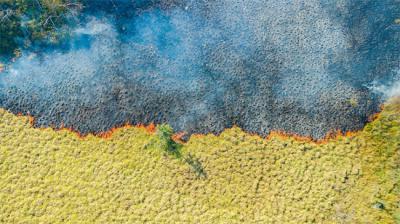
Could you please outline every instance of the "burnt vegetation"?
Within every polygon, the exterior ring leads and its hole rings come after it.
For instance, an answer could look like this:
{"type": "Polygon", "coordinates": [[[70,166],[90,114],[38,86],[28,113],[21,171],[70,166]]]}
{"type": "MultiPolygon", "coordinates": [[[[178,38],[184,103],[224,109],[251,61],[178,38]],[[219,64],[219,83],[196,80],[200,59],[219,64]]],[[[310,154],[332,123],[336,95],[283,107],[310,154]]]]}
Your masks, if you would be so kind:
{"type": "MultiPolygon", "coordinates": [[[[36,127],[69,127],[83,134],[106,132],[127,122],[133,124],[169,124],[176,132],[197,133],[220,133],[226,128],[237,126],[248,132],[267,136],[274,130],[322,139],[331,131],[353,131],[362,129],[372,114],[377,113],[386,96],[373,86],[387,86],[399,77],[398,64],[400,41],[399,23],[400,9],[395,0],[383,1],[362,0],[326,1],[313,0],[296,2],[267,0],[257,1],[208,0],[200,1],[163,0],[147,1],[115,0],[111,1],[33,0],[2,0],[1,4],[1,53],[20,58],[5,62],[0,56],[0,70],[4,70],[0,78],[0,106],[14,113],[30,114],[34,117],[36,127]]],[[[175,152],[170,143],[166,142],[168,151],[175,152]]]]}

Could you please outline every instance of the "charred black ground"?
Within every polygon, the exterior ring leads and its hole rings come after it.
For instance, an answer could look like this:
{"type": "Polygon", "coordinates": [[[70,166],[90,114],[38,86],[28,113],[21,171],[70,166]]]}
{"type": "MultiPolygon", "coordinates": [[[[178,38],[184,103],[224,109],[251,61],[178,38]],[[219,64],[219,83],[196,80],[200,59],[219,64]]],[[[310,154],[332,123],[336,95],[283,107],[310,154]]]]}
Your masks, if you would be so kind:
{"type": "Polygon", "coordinates": [[[263,1],[166,1],[105,1],[100,4],[96,1],[85,1],[86,7],[72,36],[68,49],[44,49],[40,52],[24,52],[23,56],[9,66],[6,72],[0,74],[0,106],[16,113],[32,114],[36,119],[36,126],[66,126],[84,133],[101,132],[126,123],[169,123],[177,131],[185,131],[189,133],[217,133],[235,124],[247,131],[265,135],[273,129],[320,138],[332,130],[350,131],[362,128],[372,114],[378,112],[384,96],[373,91],[372,85],[387,85],[398,77],[400,34],[400,26],[395,22],[400,16],[400,5],[396,0],[378,1],[263,1]]]}

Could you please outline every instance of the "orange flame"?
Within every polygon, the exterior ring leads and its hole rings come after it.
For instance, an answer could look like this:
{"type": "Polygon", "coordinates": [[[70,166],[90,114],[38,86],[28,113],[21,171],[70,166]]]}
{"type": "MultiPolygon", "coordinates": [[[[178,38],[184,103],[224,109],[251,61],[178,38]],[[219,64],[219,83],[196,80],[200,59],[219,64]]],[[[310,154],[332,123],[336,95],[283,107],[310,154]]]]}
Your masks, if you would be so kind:
{"type": "MultiPolygon", "coordinates": [[[[306,142],[313,142],[317,144],[323,144],[327,143],[332,140],[338,139],[342,137],[354,137],[359,131],[348,131],[344,133],[340,130],[328,132],[324,138],[320,139],[314,139],[309,136],[303,136],[278,130],[271,131],[266,138],[268,140],[275,138],[285,139],[292,138],[297,141],[306,142]]],[[[156,126],[153,122],[148,125],[141,124],[133,125],[128,122],[121,126],[114,127],[107,131],[94,134],[96,136],[104,139],[108,139],[112,137],[114,133],[121,129],[125,129],[134,127],[146,130],[150,134],[154,134],[156,130],[156,126]]],[[[76,134],[79,139],[84,139],[89,135],[82,134],[78,131],[72,128],[63,126],[65,125],[62,122],[59,128],[53,126],[49,127],[56,131],[66,131],[71,132],[76,134]]],[[[185,142],[181,139],[187,134],[184,132],[178,132],[173,135],[172,139],[176,142],[182,143],[185,142]]],[[[33,126],[35,122],[35,118],[29,114],[25,115],[20,112],[16,116],[23,117],[21,116],[27,117],[30,125],[33,126]]],[[[380,112],[374,114],[369,117],[368,121],[371,122],[379,118],[381,114],[380,112]]],[[[192,134],[192,137],[201,137],[205,134],[192,134]]],[[[381,106],[381,111],[384,109],[384,105],[381,106]]],[[[254,135],[259,135],[254,133],[248,133],[254,135]]],[[[44,128],[38,128],[41,129],[46,129],[44,128]]]]}
{"type": "MultiPolygon", "coordinates": [[[[93,134],[93,135],[104,139],[108,139],[111,138],[114,133],[121,129],[125,129],[133,127],[135,127],[128,122],[124,124],[124,125],[111,128],[110,130],[93,134]]],[[[64,123],[62,122],[61,121],[60,127],[51,126],[49,127],[55,131],[67,131],[76,134],[76,136],[80,139],[84,140],[88,135],[89,134],[83,134],[76,130],[70,127],[65,127],[64,123]]],[[[146,131],[151,134],[155,133],[156,127],[154,123],[150,123],[150,124],[146,126],[147,125],[139,124],[135,125],[136,128],[144,129],[146,131]]],[[[19,117],[27,117],[28,121],[29,124],[33,127],[35,123],[35,118],[31,115],[30,114],[24,115],[24,114],[20,112],[16,114],[19,117]]],[[[40,127],[39,129],[43,130],[47,128],[44,128],[40,127]]]]}
{"type": "Polygon", "coordinates": [[[179,143],[184,143],[183,138],[186,134],[186,132],[179,132],[177,133],[176,133],[172,136],[172,140],[179,143]]]}
{"type": "MultiPolygon", "coordinates": [[[[271,131],[269,135],[267,136],[267,140],[269,140],[275,137],[282,139],[285,139],[292,138],[298,141],[307,142],[313,142],[317,144],[325,144],[332,140],[336,140],[342,137],[352,137],[356,136],[359,131],[348,131],[344,133],[340,130],[332,130],[334,131],[329,131],[324,138],[320,139],[313,139],[312,137],[308,136],[302,136],[297,134],[284,132],[282,131],[271,131]]],[[[381,116],[381,112],[376,112],[378,113],[373,114],[368,118],[368,122],[372,122],[376,120],[381,116]]],[[[380,111],[384,111],[384,105],[383,103],[380,107],[380,111]]]]}
{"type": "Polygon", "coordinates": [[[146,127],[146,130],[150,133],[154,133],[156,131],[156,127],[154,123],[152,123],[146,127]]]}

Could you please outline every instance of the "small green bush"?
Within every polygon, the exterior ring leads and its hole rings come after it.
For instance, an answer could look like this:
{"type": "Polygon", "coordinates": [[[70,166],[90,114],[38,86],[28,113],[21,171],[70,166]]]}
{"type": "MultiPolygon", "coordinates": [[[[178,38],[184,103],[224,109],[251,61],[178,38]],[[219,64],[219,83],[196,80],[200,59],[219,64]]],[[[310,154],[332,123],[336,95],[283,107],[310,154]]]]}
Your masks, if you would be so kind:
{"type": "Polygon", "coordinates": [[[157,135],[157,145],[163,150],[169,154],[174,156],[177,158],[181,158],[182,155],[180,151],[181,147],[181,145],[175,142],[172,138],[174,132],[173,128],[169,125],[165,124],[162,124],[157,126],[156,137],[157,135]]]}
{"type": "Polygon", "coordinates": [[[150,146],[154,146],[159,149],[168,154],[173,156],[178,159],[181,160],[190,166],[193,172],[195,172],[198,178],[206,178],[207,175],[201,163],[198,158],[193,157],[190,153],[186,156],[182,155],[181,148],[184,146],[174,141],[172,137],[173,137],[174,131],[170,125],[166,124],[162,124],[157,126],[156,133],[156,137],[143,147],[146,149],[150,146]]]}

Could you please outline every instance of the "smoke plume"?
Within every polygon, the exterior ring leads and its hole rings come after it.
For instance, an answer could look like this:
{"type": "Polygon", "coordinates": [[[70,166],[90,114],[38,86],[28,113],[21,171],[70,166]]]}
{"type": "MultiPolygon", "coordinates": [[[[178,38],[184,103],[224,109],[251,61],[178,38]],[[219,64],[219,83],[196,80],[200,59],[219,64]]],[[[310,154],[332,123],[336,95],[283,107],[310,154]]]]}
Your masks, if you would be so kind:
{"type": "Polygon", "coordinates": [[[310,0],[306,1],[272,0],[241,1],[225,0],[180,1],[176,0],[140,1],[115,0],[102,2],[88,0],[67,48],[41,48],[40,52],[26,51],[0,75],[0,106],[15,112],[29,113],[35,117],[37,126],[67,126],[84,133],[104,131],[126,123],[169,123],[178,131],[193,133],[221,132],[225,128],[237,125],[245,130],[265,135],[272,130],[278,130],[321,138],[330,130],[350,131],[362,128],[369,116],[379,110],[379,104],[397,92],[386,92],[399,78],[399,64],[400,26],[394,22],[400,15],[400,7],[396,0],[378,1],[332,1],[310,0]]]}

